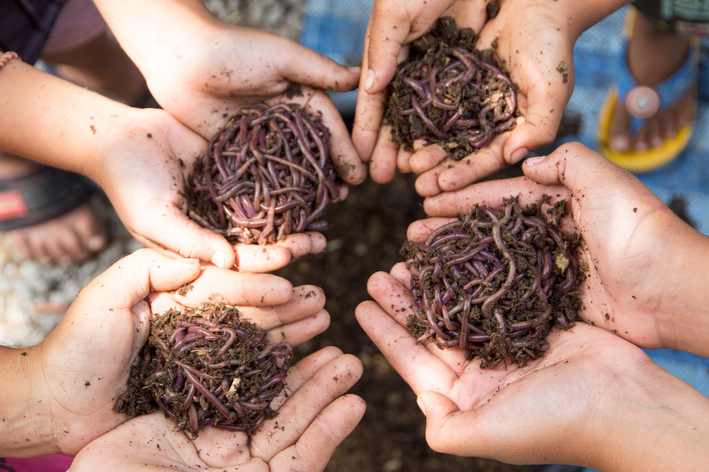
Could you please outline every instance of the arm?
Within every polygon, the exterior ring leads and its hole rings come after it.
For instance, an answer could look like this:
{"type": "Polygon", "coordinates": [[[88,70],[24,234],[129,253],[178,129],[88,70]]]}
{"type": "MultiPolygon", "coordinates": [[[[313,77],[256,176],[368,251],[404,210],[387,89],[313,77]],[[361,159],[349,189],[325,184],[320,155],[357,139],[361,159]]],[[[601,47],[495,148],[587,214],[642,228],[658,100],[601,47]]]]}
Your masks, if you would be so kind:
{"type": "MultiPolygon", "coordinates": [[[[570,143],[559,148],[548,156],[528,159],[523,166],[526,178],[479,183],[462,190],[426,199],[424,209],[431,216],[453,216],[465,211],[475,203],[485,203],[497,206],[504,196],[519,195],[522,204],[538,202],[544,193],[552,196],[552,202],[563,199],[570,203],[571,217],[566,224],[566,231],[580,231],[585,241],[582,256],[590,270],[581,288],[585,309],[582,313],[584,320],[605,328],[641,347],[677,349],[709,357],[709,293],[706,289],[706,265],[709,261],[709,238],[685,224],[638,180],[626,171],[620,169],[598,154],[577,143],[570,143]]],[[[422,223],[410,227],[410,237],[420,238],[428,229],[422,223]]]]}
{"type": "Polygon", "coordinates": [[[637,347],[605,330],[581,323],[568,330],[553,330],[547,339],[550,346],[545,356],[524,366],[510,365],[481,370],[478,359],[467,360],[465,351],[458,348],[440,349],[430,341],[417,342],[405,326],[411,310],[410,275],[404,264],[397,264],[390,273],[376,273],[369,279],[368,290],[374,301],[361,303],[356,312],[359,323],[412,389],[426,418],[426,440],[435,451],[463,456],[485,457],[516,464],[555,463],[581,465],[607,471],[631,471],[696,470],[709,460],[706,417],[709,412],[709,399],[657,366],[637,347]]]}
{"type": "Polygon", "coordinates": [[[370,173],[375,181],[385,182],[391,179],[395,171],[424,173],[417,182],[417,190],[425,196],[458,189],[507,165],[521,159],[528,151],[549,144],[554,137],[573,86],[573,44],[583,31],[625,4],[628,0],[605,0],[601,2],[563,0],[556,2],[533,0],[514,2],[503,0],[497,17],[487,21],[486,1],[465,2],[452,0],[408,1],[403,9],[390,0],[378,0],[374,5],[366,40],[353,138],[363,162],[370,161],[370,173]],[[389,125],[382,126],[382,118],[387,97],[386,88],[394,77],[396,66],[408,53],[406,46],[426,32],[440,16],[452,16],[460,27],[470,27],[480,34],[479,49],[486,49],[497,38],[497,53],[511,73],[512,81],[518,85],[521,96],[518,102],[525,119],[520,120],[516,129],[499,137],[491,145],[460,163],[446,159],[447,153],[438,146],[415,146],[416,153],[404,151],[391,142],[389,125]],[[568,82],[562,81],[562,76],[556,69],[562,59],[570,65],[568,82]]]}
{"type": "Polygon", "coordinates": [[[163,108],[193,130],[208,139],[218,131],[236,109],[262,101],[297,101],[313,112],[322,112],[324,121],[331,131],[331,155],[342,179],[351,184],[361,183],[367,175],[349,138],[347,129],[334,105],[324,92],[314,89],[326,89],[340,92],[350,90],[356,86],[359,68],[349,69],[290,40],[268,32],[226,25],[215,19],[199,0],[164,0],[157,2],[96,0],[96,4],[124,49],[142,72],[153,95],[163,108]],[[288,97],[287,92],[293,82],[304,85],[303,96],[288,97]]]}

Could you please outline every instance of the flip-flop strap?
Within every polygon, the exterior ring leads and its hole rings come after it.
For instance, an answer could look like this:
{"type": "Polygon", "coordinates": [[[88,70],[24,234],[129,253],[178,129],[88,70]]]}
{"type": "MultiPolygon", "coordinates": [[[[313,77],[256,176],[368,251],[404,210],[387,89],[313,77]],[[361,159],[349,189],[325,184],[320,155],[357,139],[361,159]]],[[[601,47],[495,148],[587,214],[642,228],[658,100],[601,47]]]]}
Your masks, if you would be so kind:
{"type": "Polygon", "coordinates": [[[627,64],[627,40],[624,46],[624,53],[620,55],[617,70],[617,79],[618,95],[631,114],[630,119],[631,132],[635,134],[641,129],[647,119],[659,111],[667,109],[683,97],[696,84],[698,72],[699,48],[695,42],[690,43],[689,51],[685,60],[678,70],[667,79],[659,84],[651,85],[640,84],[632,75],[627,64]],[[642,117],[643,111],[647,111],[643,119],[632,115],[634,106],[642,117]],[[628,100],[634,104],[629,107],[628,100]],[[642,110],[649,107],[651,110],[642,110]]]}
{"type": "Polygon", "coordinates": [[[40,166],[29,174],[10,179],[0,180],[0,231],[8,231],[40,223],[62,215],[76,208],[87,201],[93,193],[95,188],[87,179],[77,174],[50,167],[40,166]]]}

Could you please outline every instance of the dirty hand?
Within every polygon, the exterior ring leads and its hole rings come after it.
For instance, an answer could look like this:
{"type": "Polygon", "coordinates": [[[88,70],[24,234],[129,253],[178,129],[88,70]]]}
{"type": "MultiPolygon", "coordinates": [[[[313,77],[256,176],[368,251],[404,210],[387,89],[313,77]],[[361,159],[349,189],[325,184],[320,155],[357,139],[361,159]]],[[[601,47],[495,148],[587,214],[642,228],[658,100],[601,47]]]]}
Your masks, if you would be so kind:
{"type": "Polygon", "coordinates": [[[706,437],[709,427],[703,419],[709,411],[709,399],[654,364],[641,349],[602,329],[579,323],[569,330],[553,330],[547,339],[550,346],[544,357],[530,362],[524,367],[499,365],[494,369],[481,369],[479,359],[467,360],[461,348],[440,349],[431,341],[418,342],[405,326],[411,311],[410,274],[401,262],[388,274],[379,271],[370,278],[367,289],[375,301],[364,302],[355,310],[359,323],[415,393],[426,418],[426,440],[435,451],[463,456],[485,457],[517,464],[548,463],[576,464],[606,470],[640,471],[677,469],[677,457],[682,457],[681,470],[701,468],[709,456],[706,437]],[[663,447],[668,440],[672,446],[663,447]]]}
{"type": "MultiPolygon", "coordinates": [[[[544,194],[551,196],[551,203],[564,199],[568,202],[571,216],[564,219],[561,227],[567,232],[580,232],[585,242],[582,246],[581,258],[588,266],[587,278],[579,285],[584,309],[581,313],[583,320],[604,328],[643,348],[673,348],[705,356],[709,355],[709,294],[704,287],[709,239],[683,222],[635,177],[614,165],[598,154],[577,143],[570,143],[559,148],[548,156],[529,159],[522,165],[527,178],[483,182],[458,191],[428,198],[423,205],[428,215],[439,217],[457,215],[468,210],[477,203],[498,206],[504,197],[518,196],[521,204],[537,203],[544,194]]],[[[434,219],[415,223],[409,229],[409,239],[421,239],[440,223],[434,219]]]]}
{"type": "Polygon", "coordinates": [[[22,438],[9,455],[23,457],[59,452],[74,454],[89,442],[127,420],[128,416],[116,414],[113,410],[116,399],[125,387],[132,361],[148,337],[150,317],[169,308],[196,307],[205,301],[220,302],[238,306],[246,318],[268,331],[270,342],[277,343],[285,340],[294,346],[325,330],[329,323],[329,315],[323,308],[325,300],[321,289],[312,286],[294,287],[287,280],[269,274],[246,274],[213,267],[201,269],[197,260],[174,260],[147,248],[122,259],[84,288],[54,331],[40,345],[24,350],[22,356],[23,370],[28,372],[28,398],[17,400],[30,405],[33,422],[7,420],[18,428],[28,427],[30,432],[13,435],[22,438]],[[171,292],[190,282],[194,288],[183,296],[171,292]],[[18,455],[19,447],[26,451],[18,455]]]}
{"type": "Polygon", "coordinates": [[[316,231],[294,234],[274,244],[263,246],[238,244],[233,246],[217,233],[201,227],[185,215],[184,181],[193,168],[196,159],[206,146],[206,141],[162,110],[147,109],[143,110],[125,109],[126,118],[117,123],[124,129],[113,128],[103,144],[103,158],[100,164],[84,171],[105,190],[123,223],[136,239],[147,246],[185,257],[208,261],[219,267],[232,268],[235,264],[242,272],[270,272],[286,265],[292,260],[305,254],[323,251],[326,243],[324,236],[316,231]]]}
{"type": "Polygon", "coordinates": [[[287,376],[287,387],[272,403],[279,415],[265,421],[249,441],[246,434],[226,431],[211,427],[204,428],[193,442],[183,431],[174,431],[174,422],[159,413],[135,418],[87,445],[75,458],[70,471],[124,471],[143,470],[148,466],[165,470],[238,471],[245,472],[287,471],[312,472],[324,470],[335,448],[355,427],[364,413],[365,405],[361,398],[354,395],[341,396],[360,378],[362,367],[357,357],[342,354],[337,348],[331,347],[314,353],[296,364],[287,376]]]}
{"type": "Polygon", "coordinates": [[[315,114],[322,113],[324,123],[331,131],[330,148],[332,159],[342,179],[349,184],[360,184],[367,175],[349,136],[346,126],[333,103],[322,89],[340,92],[352,90],[357,86],[359,68],[348,69],[332,60],[281,36],[265,31],[228,25],[217,20],[199,0],[167,0],[159,2],[95,0],[97,6],[121,45],[143,74],[151,92],[161,107],[206,139],[212,138],[239,108],[261,102],[298,102],[315,114]]]}
{"type": "Polygon", "coordinates": [[[369,174],[375,182],[386,183],[392,179],[399,162],[399,168],[403,173],[412,171],[408,161],[411,154],[401,149],[390,140],[391,126],[382,124],[387,98],[387,87],[394,78],[397,64],[407,57],[410,43],[424,34],[443,16],[454,17],[459,28],[467,26],[479,32],[487,18],[487,0],[405,0],[375,0],[366,34],[355,121],[352,134],[353,141],[363,162],[370,162],[369,174]]]}

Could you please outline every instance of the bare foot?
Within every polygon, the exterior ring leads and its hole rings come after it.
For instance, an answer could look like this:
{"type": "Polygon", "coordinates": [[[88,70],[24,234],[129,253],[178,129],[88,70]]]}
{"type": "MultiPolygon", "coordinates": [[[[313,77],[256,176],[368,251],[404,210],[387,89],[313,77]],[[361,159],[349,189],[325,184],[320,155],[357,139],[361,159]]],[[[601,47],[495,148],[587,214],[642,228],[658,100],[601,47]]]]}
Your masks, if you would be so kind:
{"type": "MultiPolygon", "coordinates": [[[[637,13],[633,29],[633,33],[628,45],[627,57],[629,70],[639,83],[653,85],[660,83],[670,77],[684,63],[690,47],[690,37],[666,33],[657,29],[641,14],[637,13]]],[[[687,124],[690,118],[691,97],[694,92],[690,91],[674,104],[650,117],[637,134],[632,136],[629,123],[631,118],[621,99],[617,101],[614,112],[614,119],[611,125],[609,141],[610,147],[619,152],[625,152],[634,149],[641,152],[651,148],[661,146],[666,140],[674,138],[679,130],[687,124]]]]}
{"type": "MultiPolygon", "coordinates": [[[[6,233],[16,248],[25,256],[47,264],[56,262],[67,264],[87,259],[91,254],[100,250],[107,244],[107,238],[102,224],[88,204],[84,204],[67,213],[41,223],[13,230],[6,233]]],[[[0,178],[7,179],[29,173],[37,164],[15,155],[0,152],[0,178]]]]}

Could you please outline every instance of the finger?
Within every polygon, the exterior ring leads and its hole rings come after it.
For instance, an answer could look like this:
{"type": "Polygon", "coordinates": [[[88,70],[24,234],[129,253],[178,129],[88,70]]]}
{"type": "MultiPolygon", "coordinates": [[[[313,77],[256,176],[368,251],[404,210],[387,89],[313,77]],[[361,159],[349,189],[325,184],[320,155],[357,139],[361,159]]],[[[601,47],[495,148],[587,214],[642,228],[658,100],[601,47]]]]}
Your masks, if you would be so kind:
{"type": "Polygon", "coordinates": [[[400,172],[404,173],[408,173],[412,172],[411,164],[410,159],[413,154],[413,151],[407,151],[404,147],[399,147],[397,154],[397,168],[400,172]]]}
{"type": "Polygon", "coordinates": [[[293,260],[306,254],[320,252],[325,249],[326,241],[322,234],[314,232],[291,234],[285,240],[266,245],[253,245],[239,244],[234,247],[239,270],[243,272],[271,272],[284,267],[293,260]]]}
{"type": "Polygon", "coordinates": [[[200,271],[199,262],[193,259],[172,259],[149,249],[142,249],[120,260],[86,286],[79,295],[82,303],[91,303],[95,306],[117,309],[129,309],[148,295],[152,291],[167,291],[174,290],[196,278],[200,271]]]}
{"type": "Polygon", "coordinates": [[[385,356],[394,368],[416,393],[428,390],[449,391],[457,376],[450,367],[421,344],[417,344],[416,340],[406,328],[389,316],[377,303],[370,301],[365,301],[358,306],[355,312],[356,317],[359,323],[370,338],[385,356]]]}
{"type": "Polygon", "coordinates": [[[369,168],[370,175],[373,181],[379,183],[387,183],[393,179],[396,171],[396,167],[398,152],[400,145],[391,139],[391,125],[383,125],[378,135],[376,145],[372,153],[369,168]]]}
{"type": "Polygon", "coordinates": [[[359,88],[352,134],[352,140],[358,152],[362,162],[368,162],[376,143],[383,117],[387,95],[384,91],[373,93],[369,93],[365,91],[364,86],[367,79],[368,63],[367,52],[369,41],[369,31],[371,24],[371,19],[365,35],[365,42],[362,69],[359,84],[359,88]]]}
{"type": "Polygon", "coordinates": [[[442,147],[438,145],[429,145],[416,150],[411,156],[410,161],[412,171],[419,173],[427,172],[440,164],[448,157],[449,153],[442,147]]]}
{"type": "Polygon", "coordinates": [[[343,354],[341,350],[333,346],[329,346],[313,353],[297,363],[289,369],[288,376],[285,383],[285,388],[273,400],[270,405],[272,409],[277,411],[305,382],[311,379],[315,373],[327,364],[343,354]]]}
{"type": "Polygon", "coordinates": [[[258,324],[264,329],[271,329],[281,325],[291,323],[318,312],[324,308],[326,299],[323,290],[316,286],[306,285],[293,288],[290,294],[290,299],[286,302],[276,306],[254,307],[240,307],[241,313],[247,318],[258,324]]]}
{"type": "Polygon", "coordinates": [[[492,142],[485,147],[474,153],[469,155],[458,161],[446,160],[443,164],[444,168],[441,169],[438,178],[438,185],[442,192],[447,192],[461,189],[494,173],[502,169],[508,165],[504,159],[502,153],[502,148],[505,141],[510,133],[503,133],[495,138],[492,142]]]}
{"type": "Polygon", "coordinates": [[[423,220],[419,220],[411,224],[407,229],[407,239],[416,242],[424,242],[434,230],[445,224],[452,222],[455,218],[428,218],[423,220]]]}
{"type": "Polygon", "coordinates": [[[273,345],[283,342],[287,342],[293,346],[301,344],[326,330],[330,323],[330,316],[326,310],[321,310],[316,313],[304,319],[268,330],[268,335],[269,343],[273,345]]]}
{"type": "Polygon", "coordinates": [[[337,92],[344,92],[352,90],[356,87],[359,79],[360,71],[358,67],[349,68],[339,64],[333,60],[299,44],[293,41],[283,39],[283,43],[274,48],[276,53],[280,54],[280,60],[274,61],[281,76],[296,83],[337,92]]]}
{"type": "Polygon", "coordinates": [[[433,216],[456,217],[469,211],[475,204],[484,205],[496,208],[500,206],[503,198],[518,197],[520,204],[525,205],[536,203],[546,194],[556,197],[557,195],[570,197],[568,190],[561,185],[551,186],[541,185],[525,177],[483,182],[452,192],[448,192],[428,198],[424,201],[424,209],[427,214],[433,216]]]}
{"type": "Polygon", "coordinates": [[[192,258],[213,263],[217,267],[228,269],[234,267],[234,253],[226,239],[212,231],[201,227],[186,216],[178,208],[168,206],[161,214],[162,218],[139,222],[133,227],[129,227],[132,233],[146,246],[163,249],[169,248],[178,254],[186,258],[192,258]]]}
{"type": "Polygon", "coordinates": [[[426,417],[426,441],[433,450],[442,453],[466,455],[472,450],[479,449],[477,440],[472,440],[466,435],[450,434],[454,431],[467,431],[475,428],[475,410],[469,410],[463,413],[454,402],[447,397],[435,392],[427,391],[419,394],[417,398],[417,403],[426,417]],[[465,437],[465,441],[460,441],[457,437],[465,437]],[[457,427],[462,429],[453,429],[457,427]]]}
{"type": "Polygon", "coordinates": [[[294,444],[315,418],[323,409],[344,393],[360,378],[362,371],[362,363],[353,355],[342,355],[327,364],[319,370],[295,392],[278,411],[278,417],[265,421],[261,428],[252,438],[252,452],[255,457],[259,457],[267,462],[284,449],[294,444]]]}
{"type": "Polygon", "coordinates": [[[322,114],[323,120],[330,132],[328,143],[331,159],[338,175],[348,184],[357,185],[363,182],[366,177],[366,170],[352,141],[348,130],[340,113],[327,94],[318,91],[307,101],[307,107],[310,112],[316,114],[322,114]]]}
{"type": "Polygon", "coordinates": [[[335,449],[352,431],[358,424],[365,412],[366,404],[361,398],[355,395],[346,395],[333,402],[321,412],[303,433],[294,445],[286,449],[272,459],[270,463],[272,470],[296,470],[306,472],[318,472],[324,470],[335,449]]]}
{"type": "Polygon", "coordinates": [[[222,303],[233,305],[262,306],[266,307],[284,304],[290,299],[293,288],[291,283],[285,279],[274,275],[242,273],[208,266],[182,295],[178,293],[173,294],[174,298],[184,306],[196,307],[205,302],[222,303]]]}

